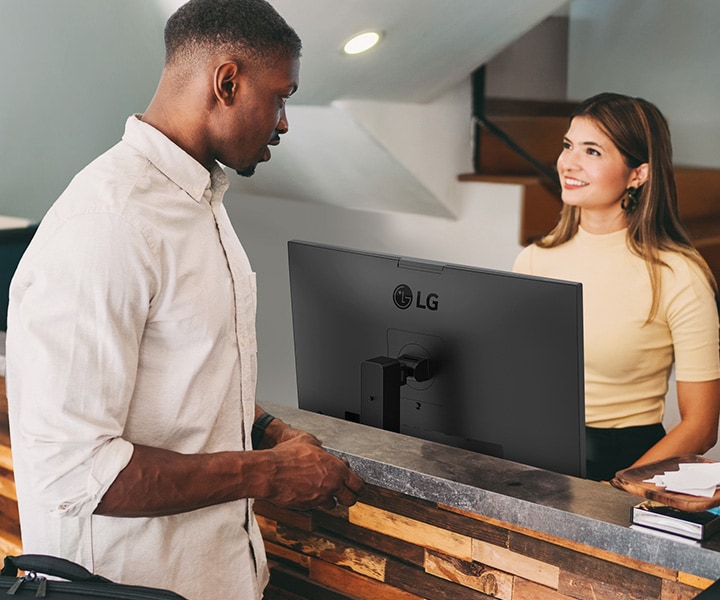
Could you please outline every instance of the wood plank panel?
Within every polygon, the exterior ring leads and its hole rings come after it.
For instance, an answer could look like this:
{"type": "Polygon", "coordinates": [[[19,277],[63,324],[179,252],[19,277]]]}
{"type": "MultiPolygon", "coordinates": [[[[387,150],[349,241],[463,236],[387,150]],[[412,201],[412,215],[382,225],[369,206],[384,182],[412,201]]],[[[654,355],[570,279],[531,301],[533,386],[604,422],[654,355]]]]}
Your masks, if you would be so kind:
{"type": "MultiPolygon", "coordinates": [[[[561,574],[558,590],[569,595],[567,590],[573,590],[577,587],[582,590],[580,598],[585,594],[592,598],[590,591],[596,592],[606,588],[625,591],[629,598],[659,598],[662,578],[633,570],[626,566],[608,562],[593,556],[575,553],[568,549],[525,535],[513,533],[511,537],[510,549],[521,554],[534,557],[538,560],[558,566],[561,574]]],[[[674,579],[674,572],[667,572],[674,579]]]]}
{"type": "Polygon", "coordinates": [[[22,554],[22,544],[20,539],[2,531],[0,534],[0,556],[16,556],[22,554]]]}
{"type": "Polygon", "coordinates": [[[292,600],[299,598],[306,600],[357,600],[350,595],[333,590],[312,580],[306,575],[283,565],[275,564],[271,566],[270,588],[264,595],[264,600],[286,600],[284,595],[289,590],[293,593],[292,600]],[[273,595],[273,590],[281,590],[281,595],[273,595]]]}
{"type": "Polygon", "coordinates": [[[271,582],[266,588],[263,596],[264,600],[307,600],[307,598],[290,591],[281,588],[271,582]]]}
{"type": "Polygon", "coordinates": [[[428,574],[413,567],[400,562],[392,562],[388,567],[386,574],[386,583],[390,585],[417,595],[429,600],[494,600],[492,596],[477,591],[436,576],[428,574]]]}
{"type": "Polygon", "coordinates": [[[468,562],[428,551],[425,566],[425,571],[430,574],[478,591],[501,600],[514,600],[513,593],[513,575],[489,568],[476,562],[468,562]]]}
{"type": "Polygon", "coordinates": [[[255,500],[253,504],[256,516],[260,515],[274,521],[282,522],[286,525],[305,531],[312,531],[313,527],[312,520],[314,514],[310,511],[299,511],[282,508],[264,500],[255,500]]]}
{"type": "Polygon", "coordinates": [[[516,552],[474,539],[473,544],[473,560],[489,566],[554,589],[558,589],[560,573],[560,568],[548,562],[531,557],[530,555],[516,552]]]}
{"type": "Polygon", "coordinates": [[[11,448],[6,445],[0,445],[0,468],[6,469],[8,471],[12,471],[13,467],[12,463],[12,459],[11,448]]]}
{"type": "MultiPolygon", "coordinates": [[[[684,576],[676,571],[668,568],[643,562],[573,541],[528,529],[523,527],[502,522],[492,518],[479,515],[444,505],[438,505],[440,509],[464,515],[471,519],[487,521],[488,523],[503,527],[510,532],[518,533],[533,539],[541,540],[560,547],[566,548],[573,552],[581,553],[658,577],[671,580],[684,576]]],[[[685,582],[698,588],[704,588],[710,585],[711,581],[696,577],[688,574],[685,582]]]]}
{"type": "Polygon", "coordinates": [[[425,550],[421,547],[390,536],[355,525],[342,518],[326,512],[319,512],[313,516],[314,529],[320,536],[328,532],[358,544],[363,547],[373,548],[387,555],[420,567],[424,566],[425,550]]]}
{"type": "Polygon", "coordinates": [[[668,581],[663,581],[661,591],[660,600],[692,600],[697,596],[700,590],[698,588],[689,586],[678,582],[668,581]]]}
{"type": "Polygon", "coordinates": [[[8,499],[12,501],[17,502],[16,488],[15,487],[14,476],[12,472],[0,467],[0,497],[8,499]]]}
{"type": "Polygon", "coordinates": [[[621,598],[625,600],[653,600],[660,597],[661,589],[661,584],[659,579],[656,589],[640,589],[635,585],[626,586],[624,582],[618,582],[609,575],[605,576],[598,572],[592,577],[584,574],[570,573],[562,571],[558,591],[563,594],[576,598],[582,599],[587,598],[595,600],[617,600],[621,598]]]}
{"type": "Polygon", "coordinates": [[[460,513],[438,510],[438,504],[429,501],[416,499],[399,493],[379,488],[375,486],[370,486],[367,492],[361,499],[363,504],[374,506],[439,528],[457,533],[461,535],[483,540],[499,545],[506,545],[508,537],[508,530],[504,528],[476,519],[469,519],[460,513]]]}
{"type": "Polygon", "coordinates": [[[461,535],[400,515],[362,503],[357,503],[349,509],[349,518],[351,523],[430,549],[438,551],[461,559],[472,560],[472,545],[470,537],[461,535]]]}
{"type": "Polygon", "coordinates": [[[513,600],[577,600],[576,598],[559,593],[557,590],[540,585],[536,583],[523,580],[516,577],[513,592],[513,600]]]}
{"type": "Polygon", "coordinates": [[[266,553],[270,559],[270,557],[292,563],[303,569],[304,571],[308,572],[311,558],[304,554],[292,550],[284,546],[265,540],[265,547],[266,553]]]}
{"type": "Polygon", "coordinates": [[[312,559],[310,565],[310,579],[318,583],[335,590],[351,590],[352,596],[360,600],[422,600],[422,597],[351,572],[318,559],[312,559]]]}
{"type": "Polygon", "coordinates": [[[20,540],[20,527],[17,503],[13,500],[0,495],[0,534],[15,542],[20,540]]]}
{"type": "Polygon", "coordinates": [[[273,542],[308,556],[318,558],[380,581],[384,581],[387,559],[384,555],[353,546],[346,541],[339,538],[312,534],[278,524],[273,542]]]}
{"type": "Polygon", "coordinates": [[[677,576],[677,581],[686,585],[700,589],[704,590],[715,582],[710,579],[699,577],[695,575],[679,572],[677,576]]]}

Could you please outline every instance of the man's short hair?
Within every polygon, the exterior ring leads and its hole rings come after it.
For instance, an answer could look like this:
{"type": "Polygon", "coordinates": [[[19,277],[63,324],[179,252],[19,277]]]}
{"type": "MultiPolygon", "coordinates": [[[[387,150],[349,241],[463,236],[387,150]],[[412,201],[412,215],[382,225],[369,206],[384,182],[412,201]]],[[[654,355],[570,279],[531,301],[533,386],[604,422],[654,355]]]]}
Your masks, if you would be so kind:
{"type": "Polygon", "coordinates": [[[299,58],[302,45],[298,35],[266,0],[190,0],[176,11],[167,21],[164,32],[167,66],[177,61],[190,60],[196,53],[224,51],[243,54],[259,60],[272,60],[281,56],[299,58]]]}

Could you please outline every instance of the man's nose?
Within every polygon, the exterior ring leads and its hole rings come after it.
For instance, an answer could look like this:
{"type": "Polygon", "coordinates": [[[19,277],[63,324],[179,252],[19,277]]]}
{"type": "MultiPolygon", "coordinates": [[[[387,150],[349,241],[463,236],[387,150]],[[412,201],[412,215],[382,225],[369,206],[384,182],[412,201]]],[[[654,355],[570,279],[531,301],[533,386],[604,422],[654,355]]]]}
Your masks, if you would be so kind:
{"type": "Polygon", "coordinates": [[[279,134],[284,134],[288,132],[289,126],[286,110],[283,106],[279,122],[276,129],[279,134]]]}

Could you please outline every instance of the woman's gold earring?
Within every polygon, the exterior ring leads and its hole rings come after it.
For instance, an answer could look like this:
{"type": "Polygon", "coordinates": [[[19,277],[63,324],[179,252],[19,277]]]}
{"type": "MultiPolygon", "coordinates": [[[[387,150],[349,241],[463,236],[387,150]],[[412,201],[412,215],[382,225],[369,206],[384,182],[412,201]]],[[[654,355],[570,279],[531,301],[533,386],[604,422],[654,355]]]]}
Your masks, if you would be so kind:
{"type": "Polygon", "coordinates": [[[628,213],[632,213],[636,209],[638,205],[638,188],[634,187],[627,188],[625,196],[621,199],[621,206],[622,210],[628,213]]]}

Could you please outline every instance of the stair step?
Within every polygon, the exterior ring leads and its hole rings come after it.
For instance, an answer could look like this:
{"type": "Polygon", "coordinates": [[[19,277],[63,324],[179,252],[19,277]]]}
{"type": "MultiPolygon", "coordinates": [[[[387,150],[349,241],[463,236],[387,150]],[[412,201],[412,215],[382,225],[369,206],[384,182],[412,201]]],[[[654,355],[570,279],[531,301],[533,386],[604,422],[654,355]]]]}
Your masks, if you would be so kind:
{"type": "Polygon", "coordinates": [[[466,173],[458,176],[458,180],[462,182],[480,182],[505,184],[530,185],[540,182],[540,177],[536,175],[521,175],[474,173],[466,173]]]}
{"type": "MultiPolygon", "coordinates": [[[[490,121],[498,127],[524,150],[539,162],[552,170],[562,147],[562,139],[567,130],[567,117],[539,117],[535,116],[509,117],[491,117],[490,121]]],[[[488,174],[511,174],[516,175],[535,174],[532,166],[495,136],[486,131],[481,131],[479,137],[477,172],[488,174]]]]}
{"type": "Polygon", "coordinates": [[[703,245],[706,246],[720,244],[720,213],[714,216],[710,216],[694,219],[688,219],[684,221],[690,235],[697,246],[703,245]]]}
{"type": "Polygon", "coordinates": [[[578,102],[564,101],[525,100],[502,98],[486,98],[484,104],[484,114],[490,118],[498,116],[531,116],[554,117],[564,117],[566,124],[569,117],[578,105],[578,102]]]}
{"type": "Polygon", "coordinates": [[[704,219],[708,217],[720,217],[720,169],[680,166],[675,166],[675,172],[677,187],[679,208],[683,219],[686,223],[696,219],[704,219]]]}

